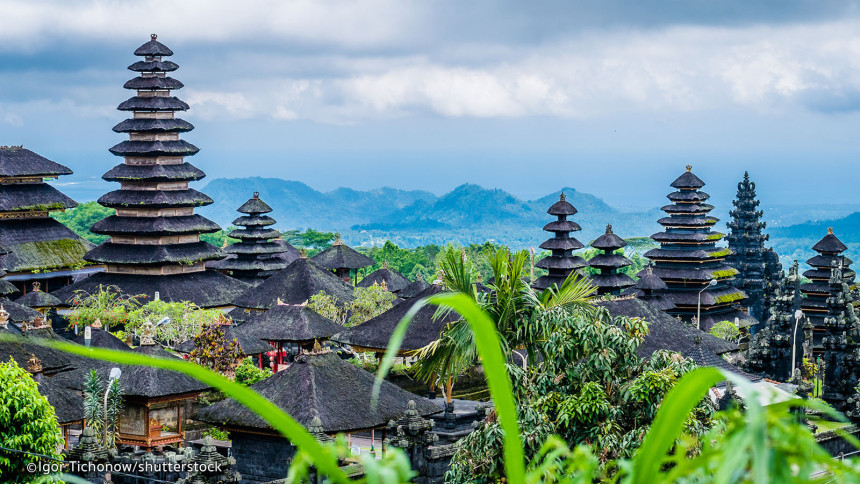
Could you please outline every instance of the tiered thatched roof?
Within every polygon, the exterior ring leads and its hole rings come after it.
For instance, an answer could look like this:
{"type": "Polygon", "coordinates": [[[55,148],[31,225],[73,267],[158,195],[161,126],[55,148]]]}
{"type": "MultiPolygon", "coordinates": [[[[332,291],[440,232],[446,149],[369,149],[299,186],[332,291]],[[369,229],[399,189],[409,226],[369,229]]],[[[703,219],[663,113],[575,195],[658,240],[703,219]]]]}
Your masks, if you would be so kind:
{"type": "Polygon", "coordinates": [[[322,291],[332,296],[340,302],[347,303],[353,300],[353,288],[331,272],[318,266],[311,260],[304,258],[300,258],[255,287],[251,287],[234,300],[234,304],[239,307],[260,310],[269,308],[277,304],[278,300],[287,304],[301,304],[306,302],[315,294],[322,291]]]}

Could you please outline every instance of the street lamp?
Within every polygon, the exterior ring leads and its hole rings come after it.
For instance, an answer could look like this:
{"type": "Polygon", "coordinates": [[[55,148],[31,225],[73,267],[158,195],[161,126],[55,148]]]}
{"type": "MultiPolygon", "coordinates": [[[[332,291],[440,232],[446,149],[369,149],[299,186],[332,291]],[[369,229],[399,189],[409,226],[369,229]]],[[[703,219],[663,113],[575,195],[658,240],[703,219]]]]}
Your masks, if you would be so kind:
{"type": "Polygon", "coordinates": [[[709,283],[698,292],[697,313],[697,329],[701,329],[701,295],[703,291],[717,284],[717,280],[711,279],[709,283]]]}
{"type": "Polygon", "coordinates": [[[116,380],[120,378],[121,374],[121,368],[115,367],[110,370],[109,375],[109,379],[106,390],[104,395],[103,408],[103,418],[104,442],[106,446],[108,441],[107,438],[108,427],[107,412],[107,405],[108,395],[112,386],[116,380]]]}
{"type": "Polygon", "coordinates": [[[799,309],[794,312],[795,321],[796,319],[794,330],[792,336],[792,364],[790,372],[793,376],[794,371],[796,362],[796,338],[798,326],[803,314],[802,310],[799,309]]]}

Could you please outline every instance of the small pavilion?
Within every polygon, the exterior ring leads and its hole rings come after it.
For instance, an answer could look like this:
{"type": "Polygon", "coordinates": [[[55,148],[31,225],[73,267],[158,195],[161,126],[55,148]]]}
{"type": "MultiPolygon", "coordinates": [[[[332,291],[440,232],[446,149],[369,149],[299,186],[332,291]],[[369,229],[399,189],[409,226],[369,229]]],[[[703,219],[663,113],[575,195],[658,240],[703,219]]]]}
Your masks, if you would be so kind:
{"type": "Polygon", "coordinates": [[[279,300],[287,304],[303,304],[320,291],[327,293],[343,304],[352,302],[354,298],[352,286],[342,280],[330,271],[320,267],[311,259],[302,256],[284,269],[279,271],[258,285],[250,288],[234,300],[235,305],[242,308],[260,311],[265,310],[277,304],[279,300]]]}
{"type": "Polygon", "coordinates": [[[372,266],[375,262],[373,259],[358,252],[344,244],[343,240],[338,236],[332,246],[311,258],[311,260],[321,267],[333,271],[336,275],[347,283],[354,282],[357,277],[357,271],[362,268],[372,266]]]}

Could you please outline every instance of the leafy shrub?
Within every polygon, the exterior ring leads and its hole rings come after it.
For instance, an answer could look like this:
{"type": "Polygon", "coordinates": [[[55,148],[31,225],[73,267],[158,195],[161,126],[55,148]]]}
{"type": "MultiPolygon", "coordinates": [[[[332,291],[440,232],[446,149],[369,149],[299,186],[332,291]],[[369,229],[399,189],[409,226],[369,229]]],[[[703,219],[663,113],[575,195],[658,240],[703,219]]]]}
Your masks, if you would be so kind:
{"type": "Polygon", "coordinates": [[[235,381],[248,386],[252,385],[267,378],[273,374],[271,369],[267,368],[261,369],[256,365],[251,357],[247,357],[235,368],[235,381]]]}

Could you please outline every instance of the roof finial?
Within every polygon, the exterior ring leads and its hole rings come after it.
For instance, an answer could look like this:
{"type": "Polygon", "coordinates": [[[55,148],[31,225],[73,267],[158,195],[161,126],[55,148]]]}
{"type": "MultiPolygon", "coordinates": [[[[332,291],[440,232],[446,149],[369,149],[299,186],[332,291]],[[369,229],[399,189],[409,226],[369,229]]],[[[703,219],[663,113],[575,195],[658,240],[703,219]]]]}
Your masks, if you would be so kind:
{"type": "Polygon", "coordinates": [[[152,41],[156,41],[157,39],[157,34],[153,34],[155,33],[151,34],[151,39],[152,41]]]}
{"type": "Polygon", "coordinates": [[[299,252],[300,252],[300,258],[305,259],[307,259],[308,258],[307,251],[305,248],[301,248],[299,252]]]}
{"type": "Polygon", "coordinates": [[[691,172],[692,169],[692,165],[688,164],[687,164],[685,168],[686,168],[686,172],[691,172]]]}
{"type": "Polygon", "coordinates": [[[383,265],[382,268],[385,269],[389,269],[389,267],[387,259],[383,261],[383,265]]]}
{"type": "Polygon", "coordinates": [[[280,306],[282,305],[286,305],[286,302],[285,304],[279,296],[276,301],[276,305],[280,306]]]}
{"type": "Polygon", "coordinates": [[[646,275],[652,275],[653,273],[653,267],[650,263],[645,267],[646,275]]]}
{"type": "Polygon", "coordinates": [[[334,246],[340,246],[344,245],[344,243],[341,237],[341,234],[339,233],[335,233],[335,240],[333,243],[334,246]]]}
{"type": "Polygon", "coordinates": [[[260,192],[257,191],[253,192],[253,199],[259,199],[259,193],[260,192]]]}
{"type": "Polygon", "coordinates": [[[0,304],[0,329],[6,329],[8,324],[9,313],[5,310],[2,304],[0,304]]]}
{"type": "Polygon", "coordinates": [[[612,225],[611,224],[607,224],[606,227],[606,234],[613,234],[612,227],[612,225]]]}
{"type": "Polygon", "coordinates": [[[141,325],[140,346],[151,346],[155,345],[155,330],[151,321],[147,320],[141,325]]]}
{"type": "Polygon", "coordinates": [[[40,291],[40,282],[33,282],[33,291],[40,291]]]}
{"type": "Polygon", "coordinates": [[[828,227],[828,235],[833,235],[833,229],[832,227],[828,227]]]}
{"type": "Polygon", "coordinates": [[[101,329],[102,327],[102,322],[97,318],[91,325],[91,327],[97,329],[101,329]]]}
{"type": "Polygon", "coordinates": [[[566,199],[566,197],[563,191],[562,193],[561,191],[560,196],[560,201],[565,201],[566,199]]]}
{"type": "Polygon", "coordinates": [[[39,373],[43,371],[43,367],[41,362],[39,358],[32,354],[27,363],[27,368],[28,372],[34,374],[39,373]]]}

